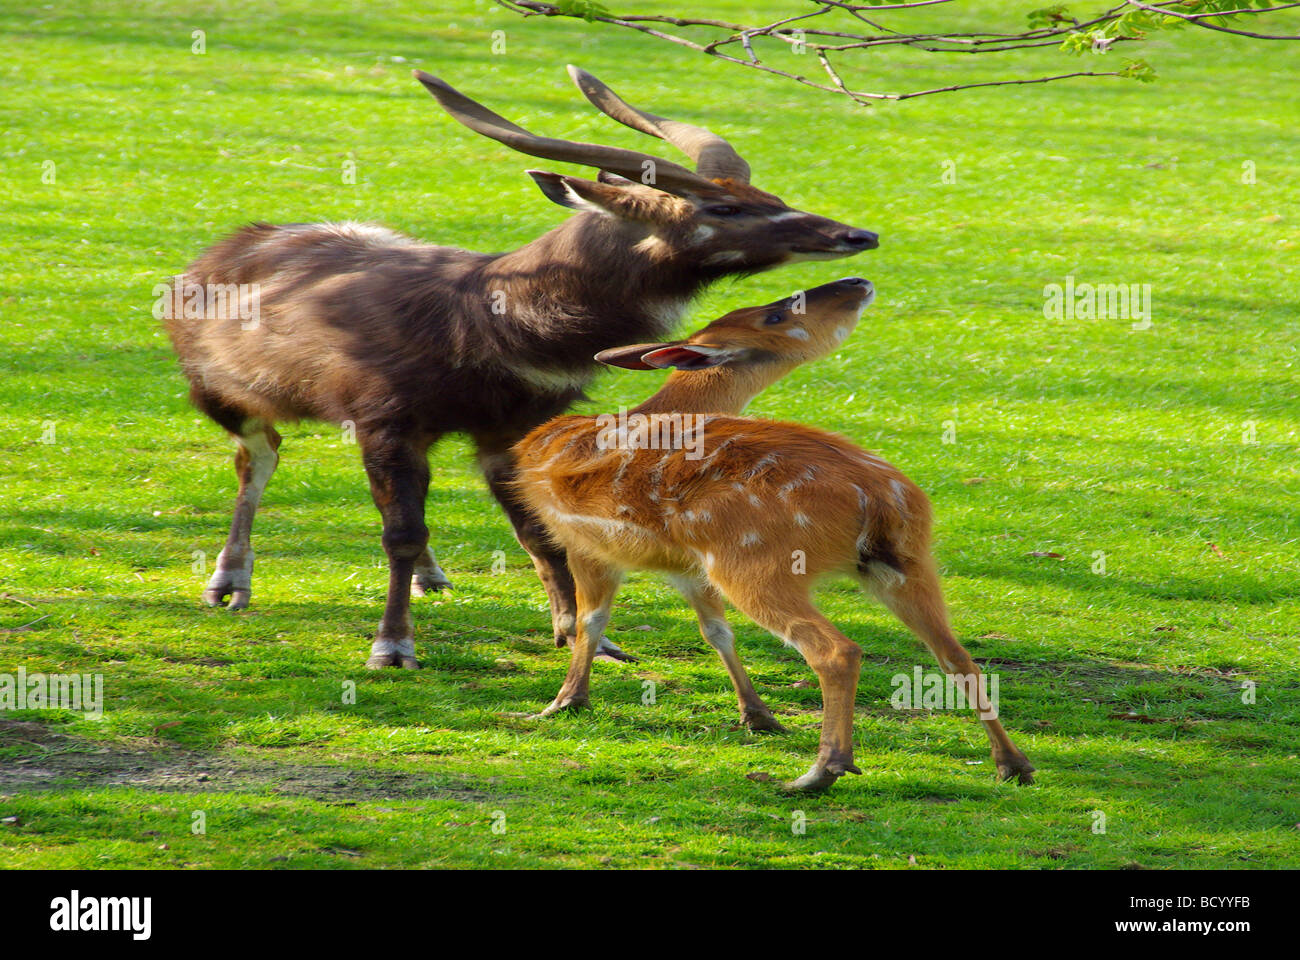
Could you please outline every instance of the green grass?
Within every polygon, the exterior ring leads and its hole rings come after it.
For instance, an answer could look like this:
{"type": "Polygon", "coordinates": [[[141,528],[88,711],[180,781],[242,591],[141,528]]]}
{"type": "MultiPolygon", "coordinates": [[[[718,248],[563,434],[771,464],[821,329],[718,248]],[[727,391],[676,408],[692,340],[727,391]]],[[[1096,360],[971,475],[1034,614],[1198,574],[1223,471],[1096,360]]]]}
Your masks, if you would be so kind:
{"type": "MultiPolygon", "coordinates": [[[[0,626],[30,628],[0,634],[0,668],[103,674],[106,711],[98,722],[50,710],[0,716],[0,820],[0,858],[7,867],[286,866],[1264,867],[1300,864],[1297,510],[1300,115],[1296,50],[1196,31],[1161,36],[1143,53],[1163,75],[1153,86],[1109,79],[924,98],[870,110],[600,26],[516,19],[483,0],[443,14],[420,4],[321,2],[184,4],[100,1],[70,11],[19,2],[0,11],[0,76],[5,100],[0,269],[0,626]],[[646,139],[593,114],[562,73],[573,60],[656,111],[712,125],[747,153],[758,183],[798,206],[881,231],[882,248],[850,262],[807,264],[717,287],[696,306],[689,324],[855,271],[875,280],[880,298],[839,355],[797,372],[759,399],[750,411],[837,429],[900,465],[933,496],[946,590],[960,637],[1000,680],[1003,721],[1041,771],[1033,788],[997,785],[979,726],[965,713],[889,710],[890,677],[928,659],[902,627],[844,583],[827,584],[819,603],[865,651],[856,735],[861,768],[826,797],[789,799],[753,772],[785,778],[805,770],[816,745],[820,696],[799,656],[737,616],[740,646],[758,687],[792,732],[767,739],[736,730],[731,688],[684,605],[652,576],[633,576],[616,605],[613,638],[644,658],[637,666],[596,665],[593,712],[543,723],[524,719],[558,689],[566,657],[550,645],[541,589],[458,440],[436,451],[428,523],[456,594],[415,603],[419,674],[361,671],[385,585],[377,522],[355,451],[331,425],[292,426],[254,535],[259,561],[252,609],[241,616],[202,608],[193,552],[216,556],[234,494],[228,440],[194,411],[151,310],[153,285],[246,220],[369,219],[442,242],[490,250],[524,243],[564,217],[521,172],[530,162],[453,124],[408,75],[412,65],[434,71],[538,132],[647,148],[646,139]],[[1043,318],[1043,286],[1076,280],[1151,284],[1155,325],[1043,318]],[[206,30],[207,54],[190,54],[192,30],[206,30]],[[507,54],[490,54],[492,30],[506,30],[507,54]],[[658,685],[655,705],[641,704],[644,680],[658,685]]],[[[886,89],[1059,69],[1062,55],[1045,50],[1005,59],[871,55],[871,78],[886,89]]],[[[602,409],[646,396],[659,377],[618,372],[592,387],[602,409]]]]}

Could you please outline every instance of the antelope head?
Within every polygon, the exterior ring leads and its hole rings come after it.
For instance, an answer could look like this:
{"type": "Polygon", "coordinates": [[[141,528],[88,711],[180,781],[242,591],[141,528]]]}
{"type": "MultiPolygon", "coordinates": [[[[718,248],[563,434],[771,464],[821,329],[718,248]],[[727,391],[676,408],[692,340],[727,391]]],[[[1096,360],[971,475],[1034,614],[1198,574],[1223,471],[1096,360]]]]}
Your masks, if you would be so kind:
{"type": "Polygon", "coordinates": [[[645,343],[603,350],[594,357],[604,364],[637,370],[672,368],[675,372],[655,396],[638,407],[638,411],[663,410],[740,412],[751,398],[797,367],[830,354],[841,346],[875,296],[874,286],[865,279],[850,276],[765,305],[737,309],[681,340],[659,343],[645,343]]]}
{"type": "Polygon", "coordinates": [[[605,114],[627,126],[673,144],[695,162],[696,170],[638,151],[538,136],[490,111],[437,78],[418,70],[414,74],[452,117],[473,130],[528,155],[589,166],[600,170],[595,180],[537,170],[528,171],[549,200],[578,211],[614,218],[631,226],[640,250],[669,259],[680,259],[723,274],[754,272],[801,260],[836,259],[878,247],[878,235],[824,217],[792,209],[778,197],[750,185],[750,166],[726,140],[698,126],[663,118],[631,106],[592,75],[570,65],[568,72],[587,99],[605,114]]]}

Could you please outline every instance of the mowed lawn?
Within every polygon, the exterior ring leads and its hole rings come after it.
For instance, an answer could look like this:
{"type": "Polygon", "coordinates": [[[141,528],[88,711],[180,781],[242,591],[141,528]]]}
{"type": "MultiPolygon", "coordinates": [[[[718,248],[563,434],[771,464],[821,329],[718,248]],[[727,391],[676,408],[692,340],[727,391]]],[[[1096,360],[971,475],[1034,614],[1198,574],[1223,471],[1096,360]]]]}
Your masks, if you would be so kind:
{"type": "MultiPolygon", "coordinates": [[[[103,719],[52,710],[0,713],[0,862],[13,867],[1276,867],[1300,864],[1299,520],[1300,118],[1297,50],[1199,31],[1164,34],[1141,50],[1162,75],[1154,85],[1109,79],[978,90],[869,109],[605,26],[515,17],[490,3],[203,3],[100,1],[69,8],[10,2],[0,14],[0,83],[4,101],[0,305],[0,671],[102,674],[103,719]],[[427,521],[456,592],[414,602],[420,672],[361,670],[387,582],[378,525],[355,448],[334,425],[292,424],[253,536],[258,559],[251,610],[235,615],[201,606],[204,576],[224,539],[235,489],[229,440],[194,410],[152,310],[153,288],[217,238],[248,221],[372,220],[439,242],[496,251],[525,243],[564,218],[522,171],[540,165],[455,125],[409,74],[418,65],[538,132],[653,150],[657,144],[596,114],[563,73],[577,62],[645,108],[714,127],[748,155],[758,184],[797,206],[881,232],[880,249],[848,261],[802,264],[715,287],[682,327],[850,273],[872,278],[880,295],[840,354],[797,372],[756,400],[750,412],[836,429],[902,467],[933,497],[945,587],[959,636],[999,682],[1003,722],[1040,770],[1034,787],[998,785],[980,726],[964,711],[891,709],[892,677],[932,663],[908,631],[846,581],[823,586],[821,608],[865,650],[856,724],[858,776],[820,797],[783,797],[776,782],[804,772],[816,749],[821,693],[798,654],[736,615],[740,648],[757,685],[791,733],[763,738],[739,729],[730,684],[683,602],[652,575],[633,575],[616,605],[611,635],[642,662],[596,665],[590,713],[530,721],[560,685],[567,656],[551,645],[542,589],[458,439],[436,450],[427,521]],[[1045,318],[1044,288],[1065,282],[1150,284],[1153,321],[1045,318]]],[[[1101,61],[1039,50],[1002,59],[872,53],[859,77],[884,90],[1123,65],[1119,48],[1101,61]]],[[[663,376],[619,371],[594,383],[590,413],[643,399],[663,376]]],[[[1034,3],[982,5],[959,23],[1017,25],[1034,3]]],[[[789,11],[776,0],[692,12],[789,11]]]]}

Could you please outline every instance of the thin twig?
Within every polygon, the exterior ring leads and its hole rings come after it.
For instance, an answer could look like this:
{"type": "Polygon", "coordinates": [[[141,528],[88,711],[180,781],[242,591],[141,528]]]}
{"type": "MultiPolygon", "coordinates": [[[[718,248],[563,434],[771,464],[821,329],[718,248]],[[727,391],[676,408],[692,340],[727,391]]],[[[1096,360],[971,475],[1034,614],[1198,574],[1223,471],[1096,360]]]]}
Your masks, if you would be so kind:
{"type": "Polygon", "coordinates": [[[1150,12],[1171,16],[1205,29],[1259,39],[1276,40],[1300,40],[1300,35],[1272,35],[1233,29],[1208,22],[1208,18],[1228,16],[1247,13],[1256,14],[1297,6],[1295,3],[1281,5],[1276,7],[1237,10],[1225,13],[1215,12],[1207,12],[1199,14],[1184,14],[1165,7],[1159,8],[1132,0],[1127,0],[1128,5],[1150,12]]]}
{"type": "Polygon", "coordinates": [[[28,623],[18,627],[10,628],[0,628],[0,633],[15,633],[25,631],[30,629],[36,624],[44,620],[49,618],[50,615],[46,614],[28,623]]]}

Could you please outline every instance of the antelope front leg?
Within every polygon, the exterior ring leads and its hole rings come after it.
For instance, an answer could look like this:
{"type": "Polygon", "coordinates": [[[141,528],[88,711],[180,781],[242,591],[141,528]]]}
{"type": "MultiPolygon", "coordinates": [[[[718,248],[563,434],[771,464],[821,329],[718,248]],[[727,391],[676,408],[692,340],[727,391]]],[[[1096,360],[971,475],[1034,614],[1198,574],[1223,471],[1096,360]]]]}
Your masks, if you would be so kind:
{"type": "Polygon", "coordinates": [[[589,707],[589,684],[591,665],[598,648],[598,642],[609,620],[612,603],[622,578],[619,571],[594,561],[571,558],[571,568],[575,579],[579,613],[576,635],[571,646],[571,659],[564,683],[552,703],[533,718],[540,719],[564,710],[574,710],[589,707]]]}
{"type": "MultiPolygon", "coordinates": [[[[518,501],[511,484],[515,476],[514,459],[498,438],[487,439],[477,438],[479,460],[491,492],[501,505],[511,523],[517,540],[529,555],[547,596],[552,617],[553,635],[557,647],[573,646],[578,630],[578,607],[573,576],[564,550],[551,542],[542,523],[518,501]]],[[[602,634],[598,636],[594,657],[617,661],[636,662],[638,658],[626,653],[602,634]]]]}
{"type": "Polygon", "coordinates": [[[415,656],[413,629],[409,608],[412,579],[417,561],[426,554],[428,532],[424,522],[424,507],[428,484],[427,441],[416,446],[400,436],[380,433],[360,437],[363,460],[370,482],[372,496],[383,518],[383,545],[389,559],[389,584],[384,613],[365,666],[370,670],[391,667],[419,669],[415,656]]]}
{"type": "Polygon", "coordinates": [[[725,609],[720,593],[706,581],[684,575],[672,577],[672,581],[696,612],[702,637],[713,647],[723,661],[737,694],[742,722],[753,732],[768,732],[783,733],[787,730],[779,723],[767,705],[758,695],[735,650],[733,632],[725,617],[725,609]]]}

